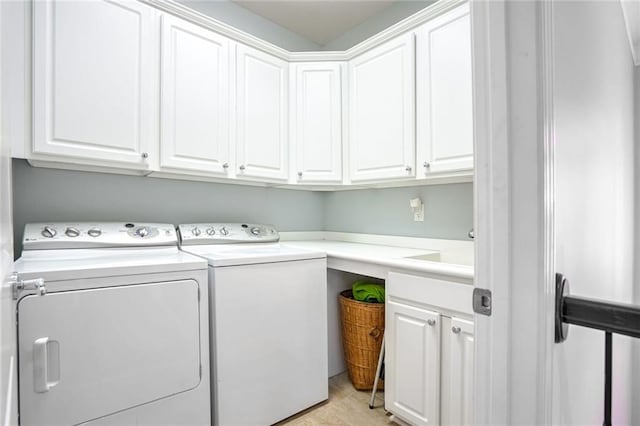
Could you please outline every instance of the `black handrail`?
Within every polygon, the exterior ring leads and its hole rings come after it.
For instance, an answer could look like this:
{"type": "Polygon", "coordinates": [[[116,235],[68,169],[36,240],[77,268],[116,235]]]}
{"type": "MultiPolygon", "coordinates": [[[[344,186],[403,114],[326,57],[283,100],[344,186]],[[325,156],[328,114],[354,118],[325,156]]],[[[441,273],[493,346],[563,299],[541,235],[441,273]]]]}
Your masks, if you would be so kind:
{"type": "Polygon", "coordinates": [[[556,280],[555,342],[560,343],[567,339],[568,331],[568,323],[584,327],[605,331],[605,364],[604,417],[603,426],[611,426],[612,376],[612,333],[640,338],[640,306],[628,304],[615,303],[601,300],[569,296],[569,283],[562,274],[556,273],[556,280]]]}

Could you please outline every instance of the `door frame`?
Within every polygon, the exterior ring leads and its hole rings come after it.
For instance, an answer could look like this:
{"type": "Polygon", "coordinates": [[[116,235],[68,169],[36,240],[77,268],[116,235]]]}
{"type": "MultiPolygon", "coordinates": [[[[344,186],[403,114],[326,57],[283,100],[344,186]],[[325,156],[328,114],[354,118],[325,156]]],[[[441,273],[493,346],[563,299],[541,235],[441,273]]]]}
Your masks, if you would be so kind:
{"type": "MultiPolygon", "coordinates": [[[[11,148],[7,137],[5,120],[8,116],[8,111],[2,110],[2,103],[0,103],[0,426],[10,426],[18,423],[17,372],[17,350],[15,320],[15,304],[12,293],[12,283],[9,277],[13,270],[12,184],[11,153],[11,148]]],[[[4,67],[4,55],[0,55],[0,94],[7,86],[5,82],[6,74],[1,72],[4,67]]],[[[10,18],[5,4],[0,4],[0,23],[10,18]]],[[[4,49],[8,39],[0,30],[0,47],[4,49]]]]}
{"type": "Polygon", "coordinates": [[[492,317],[474,314],[475,352],[474,389],[474,412],[475,424],[508,424],[509,415],[507,395],[509,389],[507,364],[509,356],[509,331],[507,326],[509,314],[508,295],[509,260],[508,253],[509,241],[508,228],[499,226],[509,220],[508,139],[505,124],[507,120],[506,27],[505,4],[503,0],[491,2],[471,2],[472,47],[474,114],[474,176],[475,286],[492,290],[492,317]]]}
{"type": "Polygon", "coordinates": [[[554,220],[554,132],[553,87],[554,66],[552,5],[550,0],[539,2],[509,2],[505,0],[471,1],[474,84],[474,110],[475,176],[474,183],[476,286],[492,290],[492,316],[475,315],[474,419],[476,424],[552,424],[553,343],[555,305],[554,220]]]}

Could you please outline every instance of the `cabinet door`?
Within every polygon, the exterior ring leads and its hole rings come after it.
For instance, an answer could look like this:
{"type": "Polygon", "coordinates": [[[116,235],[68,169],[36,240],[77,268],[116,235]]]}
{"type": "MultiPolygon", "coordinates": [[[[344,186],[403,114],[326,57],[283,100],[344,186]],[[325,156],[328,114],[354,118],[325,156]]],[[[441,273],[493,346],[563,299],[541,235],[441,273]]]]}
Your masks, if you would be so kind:
{"type": "Polygon", "coordinates": [[[473,388],[474,366],[474,329],[473,322],[451,317],[449,329],[443,329],[442,393],[442,406],[441,419],[443,425],[473,425],[473,388]]]}
{"type": "Polygon", "coordinates": [[[275,57],[243,45],[237,45],[237,53],[237,173],[238,177],[265,178],[271,180],[287,181],[288,173],[287,164],[288,144],[288,63],[275,57]]]}
{"type": "Polygon", "coordinates": [[[161,89],[161,166],[217,174],[225,174],[228,168],[229,156],[229,65],[228,58],[229,40],[215,33],[179,19],[164,15],[162,19],[162,29],[161,52],[162,56],[161,89]]]}
{"type": "Polygon", "coordinates": [[[355,58],[349,64],[349,84],[350,92],[349,113],[350,179],[355,182],[360,181],[405,178],[415,176],[414,99],[414,34],[406,34],[355,58]]]}
{"type": "Polygon", "coordinates": [[[294,75],[294,81],[292,85],[294,104],[292,108],[292,115],[294,122],[292,128],[292,145],[295,149],[296,179],[300,182],[338,182],[342,180],[341,75],[341,63],[310,63],[293,65],[294,75]]]}
{"type": "Polygon", "coordinates": [[[417,115],[418,157],[419,177],[433,173],[471,169],[473,165],[473,129],[471,39],[470,30],[469,3],[467,3],[427,23],[417,31],[417,115]]]}
{"type": "Polygon", "coordinates": [[[440,317],[438,313],[394,302],[388,300],[386,319],[386,347],[385,408],[413,425],[432,425],[439,423],[440,329],[440,317]]]}
{"type": "Polygon", "coordinates": [[[154,65],[153,9],[137,2],[96,0],[84,2],[44,1],[34,2],[33,106],[34,134],[32,154],[58,157],[59,161],[85,159],[133,168],[147,169],[147,150],[157,138],[155,113],[157,109],[157,101],[154,92],[158,65],[154,65]]]}

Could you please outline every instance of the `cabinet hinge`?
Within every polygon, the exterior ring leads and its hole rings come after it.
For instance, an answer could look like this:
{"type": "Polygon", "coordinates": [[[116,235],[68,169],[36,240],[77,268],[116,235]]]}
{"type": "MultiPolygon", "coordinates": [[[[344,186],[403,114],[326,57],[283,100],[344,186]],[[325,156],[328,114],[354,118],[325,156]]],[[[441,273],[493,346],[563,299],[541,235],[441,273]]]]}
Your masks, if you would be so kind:
{"type": "Polygon", "coordinates": [[[473,295],[473,309],[475,313],[488,316],[491,316],[492,308],[492,294],[490,290],[486,289],[478,288],[474,288],[473,295]]]}

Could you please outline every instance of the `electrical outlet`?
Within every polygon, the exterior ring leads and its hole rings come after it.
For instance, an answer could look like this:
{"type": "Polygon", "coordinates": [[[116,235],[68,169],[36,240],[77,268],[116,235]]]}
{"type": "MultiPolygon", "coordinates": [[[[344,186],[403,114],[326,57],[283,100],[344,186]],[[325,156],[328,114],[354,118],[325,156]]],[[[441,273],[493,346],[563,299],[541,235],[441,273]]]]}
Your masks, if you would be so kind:
{"type": "Polygon", "coordinates": [[[414,209],[414,221],[424,222],[424,204],[422,204],[420,210],[414,209]]]}

